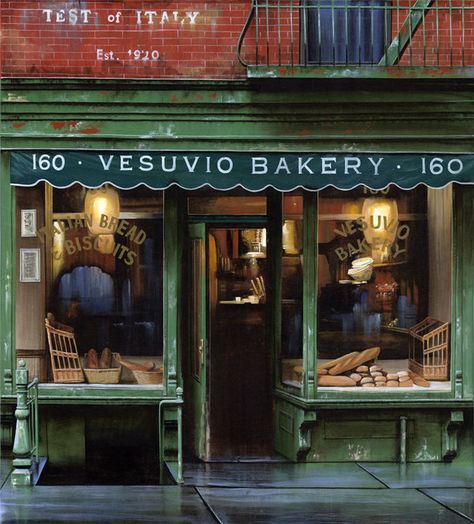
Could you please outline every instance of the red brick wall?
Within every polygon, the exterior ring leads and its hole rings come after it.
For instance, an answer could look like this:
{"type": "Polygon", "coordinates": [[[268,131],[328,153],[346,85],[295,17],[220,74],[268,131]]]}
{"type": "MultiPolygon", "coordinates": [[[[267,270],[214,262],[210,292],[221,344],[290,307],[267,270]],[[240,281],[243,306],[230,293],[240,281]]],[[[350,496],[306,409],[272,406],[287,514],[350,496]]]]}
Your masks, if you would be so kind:
{"type": "Polygon", "coordinates": [[[245,76],[245,70],[238,61],[236,50],[238,39],[250,9],[251,0],[213,0],[207,1],[177,0],[81,1],[1,0],[1,46],[2,72],[4,76],[36,77],[41,76],[84,77],[172,78],[179,77],[202,78],[229,78],[245,76]],[[153,51],[160,53],[157,60],[151,60],[153,51]],[[137,17],[136,11],[141,11],[141,25],[137,17]],[[135,49],[139,55],[138,61],[133,58],[135,49]],[[145,11],[155,11],[156,15],[146,15],[145,11]],[[107,54],[113,52],[112,59],[106,60],[107,54]],[[57,13],[61,9],[66,9],[66,13],[57,13]],[[70,9],[78,10],[69,14],[70,9]],[[46,8],[53,12],[43,12],[46,8]]]}
{"type": "MultiPolygon", "coordinates": [[[[438,0],[433,3],[433,8],[437,6],[438,10],[430,9],[425,18],[420,24],[414,37],[405,51],[400,65],[455,66],[474,65],[474,0],[438,0]],[[461,7],[469,8],[463,11],[461,7]]],[[[407,11],[400,10],[400,16],[392,15],[392,24],[394,33],[398,32],[407,15],[407,11]]],[[[416,0],[405,0],[399,5],[414,5],[416,0]]]]}
{"type": "MultiPolygon", "coordinates": [[[[251,0],[214,0],[204,1],[182,0],[117,0],[87,1],[1,0],[1,70],[3,76],[40,77],[184,78],[225,79],[246,77],[246,71],[237,59],[237,43],[250,9],[251,0]]],[[[474,65],[474,10],[466,10],[462,16],[459,6],[474,7],[474,0],[439,0],[432,5],[442,8],[451,5],[451,10],[437,12],[430,10],[403,56],[401,65],[474,65]]],[[[300,13],[298,0],[293,0],[291,16],[288,8],[274,9],[278,4],[289,5],[288,1],[269,0],[269,8],[261,7],[251,21],[240,54],[248,64],[273,65],[297,65],[300,61],[300,13]]],[[[394,12],[392,16],[392,35],[397,34],[406,18],[407,10],[400,9],[399,16],[394,12]]],[[[413,5],[416,0],[397,0],[393,5],[413,5]]]]}

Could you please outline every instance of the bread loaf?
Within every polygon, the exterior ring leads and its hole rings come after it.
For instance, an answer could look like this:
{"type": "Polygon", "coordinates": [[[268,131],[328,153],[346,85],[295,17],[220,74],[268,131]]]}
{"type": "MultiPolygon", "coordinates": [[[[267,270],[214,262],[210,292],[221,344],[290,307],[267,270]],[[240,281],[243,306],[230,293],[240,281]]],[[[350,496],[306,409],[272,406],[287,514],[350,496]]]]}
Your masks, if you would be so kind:
{"type": "Polygon", "coordinates": [[[85,355],[85,368],[88,369],[97,369],[99,366],[97,353],[95,349],[91,348],[92,349],[89,349],[85,355]]]}
{"type": "Polygon", "coordinates": [[[380,347],[371,347],[373,348],[368,348],[359,353],[359,352],[350,353],[345,357],[351,357],[340,361],[339,363],[329,369],[329,375],[338,375],[352,369],[356,368],[362,364],[369,361],[377,358],[380,352],[380,347]]]}
{"type": "Polygon", "coordinates": [[[104,369],[108,369],[111,367],[112,359],[112,353],[110,349],[111,348],[106,347],[102,350],[99,362],[99,368],[104,369]]]}
{"type": "Polygon", "coordinates": [[[345,376],[319,375],[317,381],[319,386],[334,386],[345,387],[356,386],[357,383],[349,377],[345,376]]]}
{"type": "Polygon", "coordinates": [[[120,363],[124,366],[133,371],[150,371],[154,369],[156,365],[152,362],[145,362],[141,364],[140,364],[123,359],[120,359],[120,363]]]}
{"type": "Polygon", "coordinates": [[[345,362],[347,359],[359,354],[359,352],[353,352],[342,356],[338,358],[325,363],[318,366],[317,370],[324,369],[328,369],[333,367],[341,362],[345,362]]]}

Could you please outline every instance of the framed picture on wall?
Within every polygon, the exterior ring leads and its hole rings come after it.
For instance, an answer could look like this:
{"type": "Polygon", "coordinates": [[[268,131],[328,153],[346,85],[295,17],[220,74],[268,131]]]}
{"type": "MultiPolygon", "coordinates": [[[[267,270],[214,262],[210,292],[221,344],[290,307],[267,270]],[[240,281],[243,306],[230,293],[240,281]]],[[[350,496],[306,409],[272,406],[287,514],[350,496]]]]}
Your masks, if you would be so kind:
{"type": "Polygon", "coordinates": [[[36,221],[37,214],[36,209],[22,209],[21,212],[21,237],[37,237],[37,219],[36,221]]]}
{"type": "Polygon", "coordinates": [[[40,273],[40,248],[20,248],[20,282],[41,282],[40,273]]]}

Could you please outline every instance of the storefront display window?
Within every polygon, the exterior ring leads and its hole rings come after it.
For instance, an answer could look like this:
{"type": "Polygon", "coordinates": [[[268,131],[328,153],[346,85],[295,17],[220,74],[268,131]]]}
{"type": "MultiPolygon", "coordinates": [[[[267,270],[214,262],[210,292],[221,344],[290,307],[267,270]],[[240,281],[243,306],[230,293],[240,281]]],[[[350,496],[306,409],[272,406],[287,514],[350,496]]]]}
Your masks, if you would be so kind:
{"type": "Polygon", "coordinates": [[[403,387],[427,390],[432,389],[449,390],[449,339],[451,280],[451,189],[433,190],[420,186],[408,192],[392,186],[380,192],[360,188],[347,192],[330,189],[322,190],[319,200],[318,245],[318,383],[321,387],[348,387],[384,390],[403,387]]]}
{"type": "MultiPolygon", "coordinates": [[[[105,369],[121,364],[122,373],[114,379],[114,383],[162,383],[163,372],[163,193],[142,188],[134,190],[122,191],[106,185],[96,189],[88,189],[78,185],[64,190],[45,186],[45,224],[38,226],[36,242],[41,250],[45,266],[44,276],[39,284],[41,288],[38,298],[43,296],[34,315],[50,319],[46,324],[48,337],[42,336],[46,350],[43,356],[43,381],[49,376],[56,382],[66,382],[68,357],[61,354],[64,345],[70,344],[76,346],[81,366],[84,370],[105,369]],[[67,333],[71,328],[74,335],[73,340],[67,333]]],[[[102,378],[93,374],[92,380],[87,372],[75,382],[102,383],[102,378]]],[[[24,322],[25,310],[18,308],[19,323],[24,322]]],[[[25,194],[38,194],[38,188],[20,190],[25,194]]]]}

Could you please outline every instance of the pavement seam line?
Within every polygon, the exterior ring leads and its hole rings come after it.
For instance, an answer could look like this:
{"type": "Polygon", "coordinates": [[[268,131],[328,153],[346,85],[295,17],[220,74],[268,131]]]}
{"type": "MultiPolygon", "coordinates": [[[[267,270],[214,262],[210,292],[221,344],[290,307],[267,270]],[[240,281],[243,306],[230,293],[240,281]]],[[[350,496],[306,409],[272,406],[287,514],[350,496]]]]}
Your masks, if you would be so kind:
{"type": "Polygon", "coordinates": [[[211,506],[204,497],[202,493],[200,491],[199,487],[195,486],[194,489],[195,490],[205,506],[208,510],[214,519],[220,524],[224,524],[221,520],[217,515],[215,511],[213,510],[211,506]]]}
{"type": "MultiPolygon", "coordinates": [[[[425,496],[442,506],[460,516],[466,519],[471,522],[474,522],[474,520],[470,518],[470,517],[451,507],[439,500],[435,498],[431,495],[422,490],[427,489],[439,489],[437,488],[414,488],[418,491],[425,496]]],[[[464,489],[462,488],[450,488],[453,489],[464,489]]],[[[466,488],[469,489],[471,488],[466,488]]]]}
{"type": "Polygon", "coordinates": [[[362,470],[368,474],[373,478],[379,482],[381,484],[387,489],[394,489],[387,484],[375,475],[368,470],[358,462],[356,462],[357,466],[359,466],[362,470]]]}

